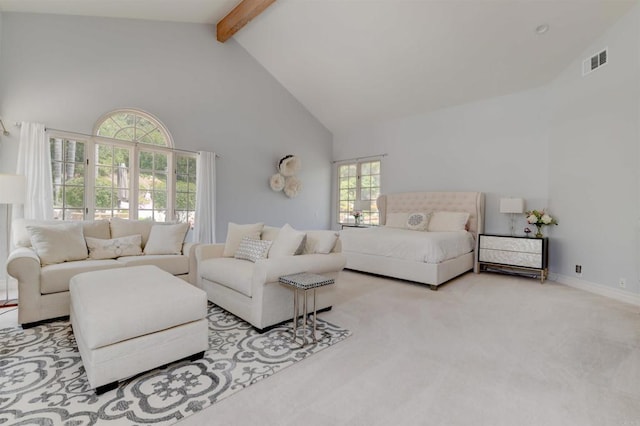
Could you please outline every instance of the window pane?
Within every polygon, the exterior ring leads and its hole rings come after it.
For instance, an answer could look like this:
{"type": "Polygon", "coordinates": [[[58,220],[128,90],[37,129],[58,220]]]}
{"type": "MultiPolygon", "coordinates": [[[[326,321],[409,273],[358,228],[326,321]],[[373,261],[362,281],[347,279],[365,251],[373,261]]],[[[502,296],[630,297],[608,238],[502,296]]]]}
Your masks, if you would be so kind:
{"type": "Polygon", "coordinates": [[[102,165],[106,165],[111,166],[113,163],[113,150],[111,146],[105,145],[97,145],[97,164],[102,165]]]}
{"type": "Polygon", "coordinates": [[[154,157],[154,170],[159,171],[166,172],[167,170],[167,157],[165,154],[155,153],[154,157]]]}
{"type": "Polygon", "coordinates": [[[140,151],[139,162],[139,168],[142,170],[153,170],[153,153],[147,152],[142,151],[141,153],[140,151]]]}

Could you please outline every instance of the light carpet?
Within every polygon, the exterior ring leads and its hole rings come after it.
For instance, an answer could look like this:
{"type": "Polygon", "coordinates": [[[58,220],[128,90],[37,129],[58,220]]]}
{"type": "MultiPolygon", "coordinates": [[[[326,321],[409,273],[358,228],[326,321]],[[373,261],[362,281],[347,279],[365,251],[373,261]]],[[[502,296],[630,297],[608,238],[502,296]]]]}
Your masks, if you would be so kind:
{"type": "Polygon", "coordinates": [[[202,359],[194,362],[182,361],[149,372],[120,383],[119,388],[98,396],[90,389],[69,321],[57,321],[25,330],[17,327],[0,329],[0,424],[56,424],[75,425],[112,424],[172,424],[350,336],[351,332],[319,318],[317,326],[321,339],[302,348],[291,342],[290,322],[260,335],[247,323],[211,303],[208,315],[210,348],[202,359]]]}

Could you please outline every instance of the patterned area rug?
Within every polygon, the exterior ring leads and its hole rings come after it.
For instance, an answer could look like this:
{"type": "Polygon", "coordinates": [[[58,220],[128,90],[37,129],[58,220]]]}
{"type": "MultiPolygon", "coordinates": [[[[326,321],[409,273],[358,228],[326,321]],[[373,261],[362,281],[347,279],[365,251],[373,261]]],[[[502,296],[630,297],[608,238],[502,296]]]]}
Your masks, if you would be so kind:
{"type": "Polygon", "coordinates": [[[120,383],[119,388],[98,396],[90,389],[69,321],[57,321],[29,329],[9,328],[0,330],[0,424],[81,425],[106,424],[172,424],[321,350],[345,339],[350,335],[349,331],[319,319],[317,327],[322,338],[302,348],[291,342],[290,324],[280,326],[260,335],[247,323],[210,303],[208,316],[210,348],[203,359],[194,362],[182,361],[135,377],[120,383]]]}

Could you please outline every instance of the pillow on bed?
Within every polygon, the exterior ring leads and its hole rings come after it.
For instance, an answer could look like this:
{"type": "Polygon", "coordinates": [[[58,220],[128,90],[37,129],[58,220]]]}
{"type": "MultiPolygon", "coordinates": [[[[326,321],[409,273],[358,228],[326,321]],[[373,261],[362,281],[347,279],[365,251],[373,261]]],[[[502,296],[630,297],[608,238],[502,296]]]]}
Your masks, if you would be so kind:
{"type": "Polygon", "coordinates": [[[385,226],[395,228],[402,228],[402,229],[406,228],[407,222],[409,215],[408,213],[387,213],[385,226]]]}
{"type": "Polygon", "coordinates": [[[406,228],[410,230],[422,231],[426,231],[430,216],[430,213],[425,213],[421,212],[419,213],[413,213],[409,214],[406,223],[406,228]]]}
{"type": "Polygon", "coordinates": [[[470,215],[468,212],[449,212],[444,211],[440,212],[432,212],[428,225],[428,231],[439,231],[443,232],[454,231],[466,231],[466,225],[470,215]]]}

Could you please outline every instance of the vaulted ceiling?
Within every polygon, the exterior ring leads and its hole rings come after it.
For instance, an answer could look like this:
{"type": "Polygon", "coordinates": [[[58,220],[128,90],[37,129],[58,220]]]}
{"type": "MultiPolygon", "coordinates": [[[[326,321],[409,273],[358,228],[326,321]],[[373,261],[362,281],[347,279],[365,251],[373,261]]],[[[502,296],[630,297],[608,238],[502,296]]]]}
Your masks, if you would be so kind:
{"type": "MultiPolygon", "coordinates": [[[[387,119],[405,116],[544,85],[551,80],[629,10],[637,1],[573,0],[560,1],[540,0],[519,1],[343,0],[278,0],[235,35],[234,39],[254,57],[317,118],[330,130],[335,131],[387,119]],[[546,33],[537,35],[535,28],[544,23],[550,27],[546,33]]],[[[0,11],[13,11],[116,17],[215,24],[237,4],[237,0],[46,0],[0,0],[0,11]]]]}

